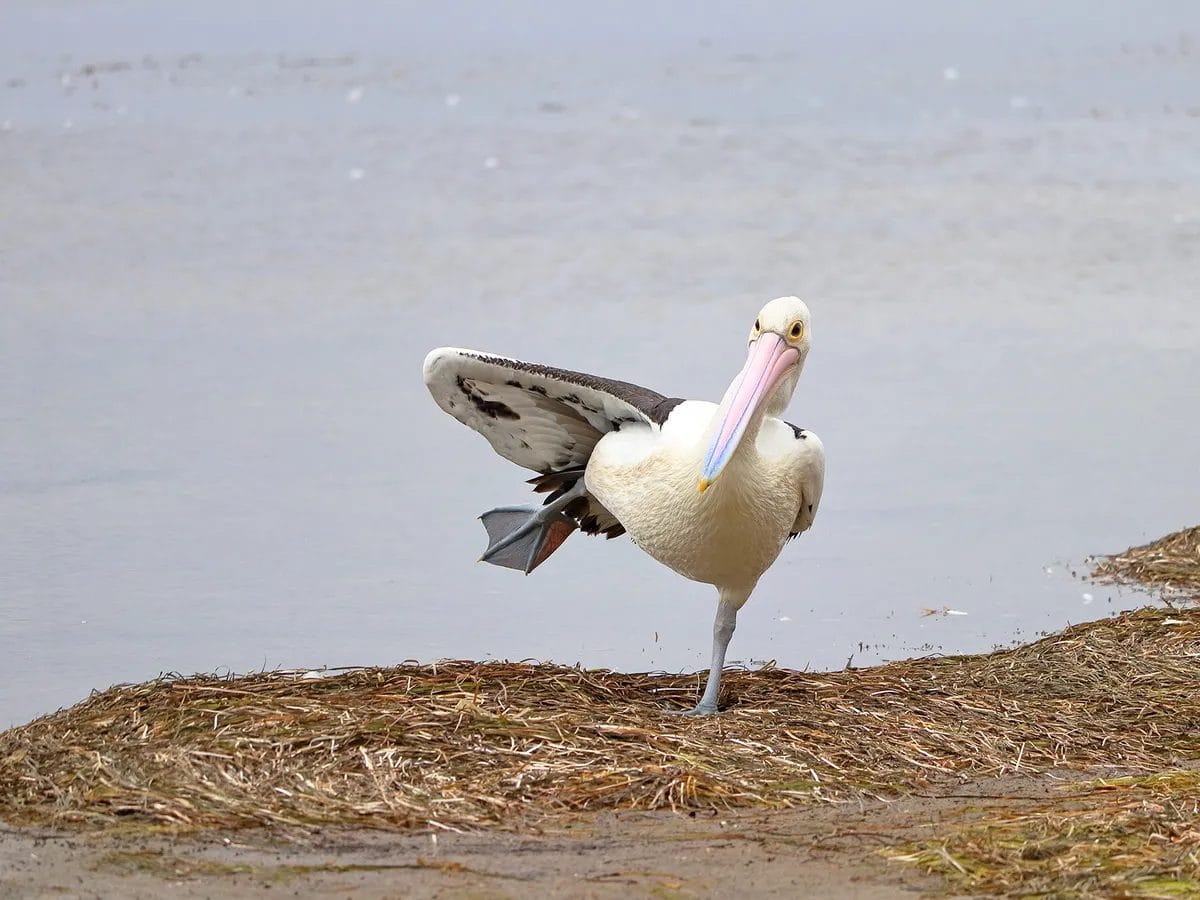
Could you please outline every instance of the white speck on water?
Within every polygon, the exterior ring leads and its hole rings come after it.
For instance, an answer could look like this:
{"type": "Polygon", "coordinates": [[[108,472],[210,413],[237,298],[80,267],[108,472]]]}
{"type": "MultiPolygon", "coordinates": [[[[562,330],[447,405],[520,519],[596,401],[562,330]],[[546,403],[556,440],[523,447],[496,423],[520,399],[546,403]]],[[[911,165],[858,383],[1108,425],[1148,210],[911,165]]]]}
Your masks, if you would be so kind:
{"type": "Polygon", "coordinates": [[[71,75],[68,73],[63,73],[60,78],[60,83],[64,88],[70,85],[72,81],[71,75]]]}
{"type": "Polygon", "coordinates": [[[450,93],[445,96],[444,101],[446,106],[450,108],[457,107],[461,101],[461,96],[456,93],[450,93]]]}
{"type": "Polygon", "coordinates": [[[73,128],[74,124],[72,119],[68,118],[63,120],[62,125],[62,129],[67,130],[73,128]]]}
{"type": "Polygon", "coordinates": [[[346,103],[357,103],[362,100],[364,93],[364,88],[360,86],[356,86],[348,91],[345,97],[346,103]]]}
{"type": "Polygon", "coordinates": [[[1082,599],[1084,606],[1092,603],[1094,599],[1093,595],[1090,593],[1082,593],[1082,599]]]}
{"type": "Polygon", "coordinates": [[[354,167],[348,170],[347,175],[348,178],[353,181],[357,181],[362,180],[365,176],[365,171],[361,168],[354,167]]]}
{"type": "Polygon", "coordinates": [[[1010,107],[1015,110],[1024,109],[1029,106],[1029,101],[1026,97],[1017,95],[1010,98],[1010,107]]]}
{"type": "Polygon", "coordinates": [[[776,621],[783,622],[789,622],[793,619],[789,616],[780,616],[776,621]]]}
{"type": "Polygon", "coordinates": [[[87,620],[86,619],[80,621],[80,624],[87,624],[87,620]]]}
{"type": "Polygon", "coordinates": [[[959,73],[958,69],[952,66],[948,66],[943,69],[943,78],[947,81],[956,81],[959,77],[959,73]]]}
{"type": "Polygon", "coordinates": [[[1048,566],[1043,568],[1046,575],[1052,575],[1053,573],[1053,568],[1048,566]]]}
{"type": "Polygon", "coordinates": [[[955,609],[951,609],[947,608],[944,613],[948,616],[965,616],[969,614],[965,611],[955,609]]]}
{"type": "Polygon", "coordinates": [[[494,156],[484,158],[483,165],[486,169],[495,169],[499,166],[500,162],[498,158],[494,156]]]}

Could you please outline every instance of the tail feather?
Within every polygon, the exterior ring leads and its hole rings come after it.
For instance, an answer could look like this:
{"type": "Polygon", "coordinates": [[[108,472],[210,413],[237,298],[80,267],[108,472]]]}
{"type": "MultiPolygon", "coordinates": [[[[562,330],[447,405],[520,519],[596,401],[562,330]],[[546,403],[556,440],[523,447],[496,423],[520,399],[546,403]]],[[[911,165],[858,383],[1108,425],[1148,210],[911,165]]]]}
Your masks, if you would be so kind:
{"type": "Polygon", "coordinates": [[[502,507],[485,512],[481,517],[489,538],[489,545],[481,559],[492,564],[522,571],[528,574],[548,558],[578,526],[575,521],[559,512],[548,513],[547,508],[525,507],[502,507]]]}

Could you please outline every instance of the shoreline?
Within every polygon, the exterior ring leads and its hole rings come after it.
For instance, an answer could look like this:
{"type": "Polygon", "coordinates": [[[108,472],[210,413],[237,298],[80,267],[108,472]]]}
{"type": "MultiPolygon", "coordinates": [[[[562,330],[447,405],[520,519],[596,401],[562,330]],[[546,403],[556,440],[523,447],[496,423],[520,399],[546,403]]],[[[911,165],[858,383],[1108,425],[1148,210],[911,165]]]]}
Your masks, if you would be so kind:
{"type": "MultiPolygon", "coordinates": [[[[664,714],[665,705],[689,706],[698,677],[631,674],[544,665],[457,662],[335,672],[319,678],[277,671],[241,677],[196,676],[117,686],[0,736],[0,897],[44,894],[157,896],[166,880],[178,896],[255,896],[280,888],[315,897],[352,890],[359,896],[520,896],[532,887],[548,895],[689,897],[739,892],[754,896],[890,897],[908,891],[1146,896],[1200,894],[1200,836],[1191,823],[1200,795],[1200,696],[1195,689],[1200,653],[1200,606],[1166,605],[1078,625],[1023,646],[969,656],[924,658],[837,672],[729,671],[721,717],[693,719],[664,714]]],[[[1111,558],[1096,574],[1119,578],[1131,565],[1146,584],[1166,565],[1173,597],[1200,584],[1200,529],[1190,529],[1111,558]]]]}

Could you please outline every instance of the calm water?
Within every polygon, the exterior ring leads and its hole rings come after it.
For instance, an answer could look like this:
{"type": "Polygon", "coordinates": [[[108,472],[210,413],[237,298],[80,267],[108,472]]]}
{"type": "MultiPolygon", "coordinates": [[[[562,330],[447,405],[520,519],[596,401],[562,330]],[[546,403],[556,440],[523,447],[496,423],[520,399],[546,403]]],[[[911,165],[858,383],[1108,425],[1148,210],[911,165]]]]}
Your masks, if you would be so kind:
{"type": "Polygon", "coordinates": [[[641,382],[670,394],[717,399],[742,362],[744,334],[763,300],[788,292],[805,296],[814,312],[814,347],[789,418],[821,433],[830,458],[825,497],[814,531],[789,546],[742,615],[731,656],[815,668],[990,647],[1144,602],[1069,577],[1086,554],[1118,549],[1197,521],[1200,351],[1200,8],[1190,0],[1153,4],[1126,22],[1126,4],[1062,3],[1048,20],[1035,4],[839,4],[804,10],[766,2],[682,20],[673,4],[559,4],[549,19],[533,5],[455,5],[433,17],[427,4],[197,4],[8,0],[0,15],[0,727],[76,701],[93,688],[170,672],[388,663],[449,657],[535,658],[634,669],[706,666],[713,594],[644,558],[629,542],[574,538],[531,578],[474,563],[485,543],[478,512],[525,499],[522,473],[434,407],[419,379],[422,355],[436,344],[471,346],[641,382]]]}

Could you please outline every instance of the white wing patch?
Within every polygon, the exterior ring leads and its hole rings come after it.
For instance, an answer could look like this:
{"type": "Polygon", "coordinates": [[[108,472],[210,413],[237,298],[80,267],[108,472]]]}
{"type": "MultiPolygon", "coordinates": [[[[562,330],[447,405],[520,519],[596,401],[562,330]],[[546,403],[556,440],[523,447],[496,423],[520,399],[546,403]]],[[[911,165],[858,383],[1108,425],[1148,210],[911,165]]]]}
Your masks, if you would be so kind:
{"type": "Polygon", "coordinates": [[[585,466],[595,445],[604,434],[631,422],[659,425],[677,402],[637,385],[456,348],[440,348],[429,353],[424,364],[424,381],[440,408],[484,436],[499,455],[540,474],[585,466]]]}

